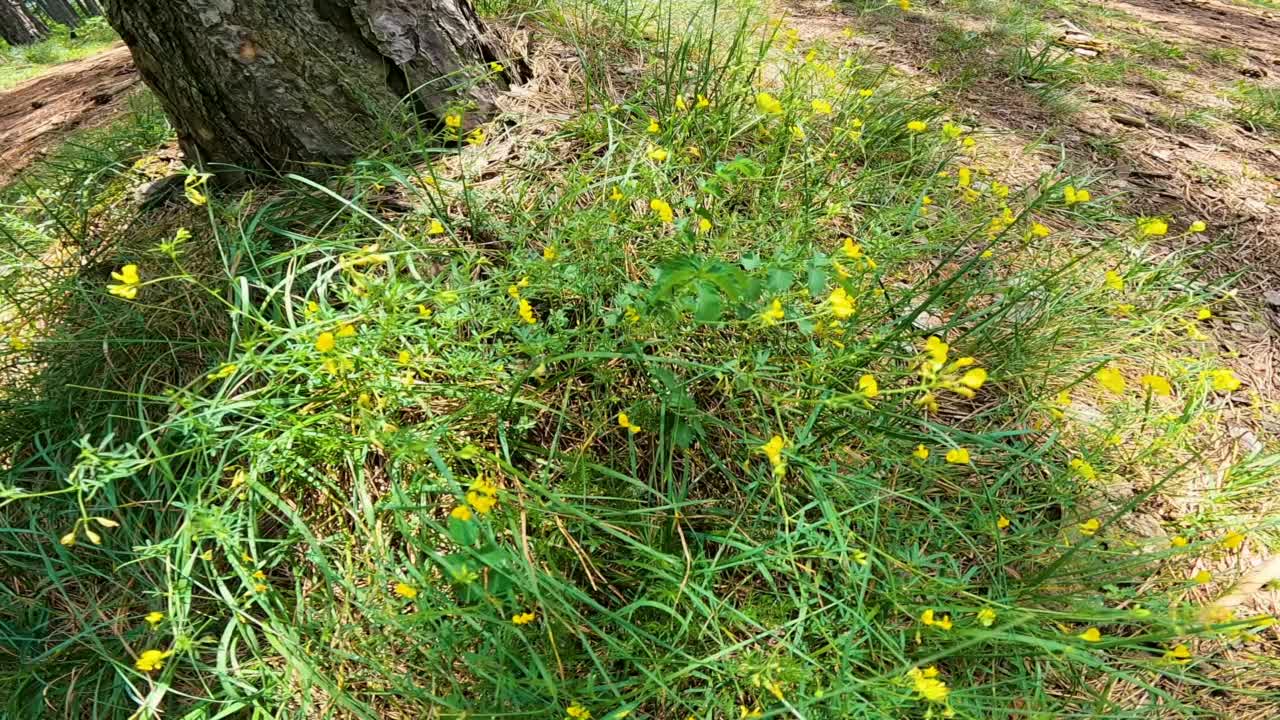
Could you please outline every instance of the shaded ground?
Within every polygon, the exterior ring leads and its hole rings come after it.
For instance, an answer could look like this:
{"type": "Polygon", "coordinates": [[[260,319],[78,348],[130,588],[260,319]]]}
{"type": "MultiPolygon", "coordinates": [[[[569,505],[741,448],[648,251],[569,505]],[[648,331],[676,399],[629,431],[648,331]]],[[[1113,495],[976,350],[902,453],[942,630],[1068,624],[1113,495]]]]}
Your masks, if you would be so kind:
{"type": "Polygon", "coordinates": [[[124,107],[126,97],[140,81],[127,48],[120,46],[98,55],[58,66],[49,73],[31,80],[0,94],[0,186],[10,180],[21,170],[54,146],[68,133],[103,123],[124,107]]]}

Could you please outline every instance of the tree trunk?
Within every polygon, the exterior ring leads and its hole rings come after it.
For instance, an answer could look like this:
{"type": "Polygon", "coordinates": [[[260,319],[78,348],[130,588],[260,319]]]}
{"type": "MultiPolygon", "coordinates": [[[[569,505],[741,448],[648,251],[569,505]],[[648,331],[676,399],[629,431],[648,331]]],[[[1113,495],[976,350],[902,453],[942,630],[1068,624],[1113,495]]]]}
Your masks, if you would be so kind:
{"type": "Polygon", "coordinates": [[[81,19],[75,9],[64,0],[37,0],[37,4],[46,12],[51,20],[73,29],[79,25],[81,19]]]}
{"type": "Polygon", "coordinates": [[[97,0],[77,0],[84,17],[94,17],[101,16],[103,13],[102,9],[97,0]]]}
{"type": "Polygon", "coordinates": [[[412,114],[438,120],[455,108],[466,107],[473,117],[492,113],[493,82],[503,82],[487,65],[499,58],[478,16],[465,0],[105,0],[106,16],[129,46],[143,79],[158,96],[178,131],[180,143],[190,162],[295,171],[319,165],[342,165],[404,129],[412,114]]]}
{"type": "Polygon", "coordinates": [[[43,38],[46,30],[38,20],[30,17],[17,0],[0,0],[0,37],[12,45],[24,45],[36,42],[43,38]]]}

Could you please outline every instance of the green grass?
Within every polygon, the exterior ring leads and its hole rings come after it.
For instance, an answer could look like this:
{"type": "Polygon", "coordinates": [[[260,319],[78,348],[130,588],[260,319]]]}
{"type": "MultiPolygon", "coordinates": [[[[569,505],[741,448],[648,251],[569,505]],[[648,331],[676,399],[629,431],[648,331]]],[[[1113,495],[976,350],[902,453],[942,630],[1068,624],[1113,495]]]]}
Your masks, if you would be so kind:
{"type": "Polygon", "coordinates": [[[1063,172],[1011,189],[983,169],[986,138],[942,131],[951,112],[861,59],[757,23],[748,10],[659,6],[650,13],[607,3],[542,14],[550,32],[582,49],[587,81],[578,114],[549,133],[492,125],[485,148],[464,150],[445,136],[365,160],[328,184],[286,177],[246,192],[214,192],[211,202],[135,216],[126,198],[154,164],[138,152],[160,128],[145,111],[72,148],[31,187],[9,189],[4,225],[32,233],[8,258],[3,432],[12,468],[0,489],[0,556],[12,578],[0,591],[0,707],[8,717],[41,717],[72,706],[93,717],[562,717],[575,704],[598,718],[849,717],[1202,717],[1195,688],[1217,689],[1202,660],[1168,662],[1169,647],[1198,638],[1250,638],[1255,621],[1199,618],[1183,570],[1192,557],[1215,556],[1227,527],[1266,543],[1274,528],[1243,525],[1236,504],[1267,483],[1263,457],[1243,460],[1215,512],[1168,526],[1193,541],[1181,549],[1125,524],[1149,495],[1204,470],[1198,446],[1228,394],[1212,389],[1213,347],[1187,339],[1186,324],[1222,290],[1187,277],[1182,257],[1159,256],[1105,197],[1067,206],[1063,172]],[[109,295],[110,271],[139,266],[135,300],[109,295]],[[510,136],[520,151],[463,175],[461,157],[497,151],[510,136]],[[644,68],[611,96],[602,74],[626,62],[644,68]],[[1129,498],[1102,501],[1115,477],[1151,480],[1129,498]],[[1128,376],[1126,389],[1112,394],[1093,378],[1104,367],[1128,376]],[[1170,398],[1139,389],[1142,374],[1169,378],[1170,398]],[[134,666],[146,649],[172,654],[149,673],[134,666]],[[912,671],[935,666],[949,694],[912,671]]]}
{"type": "Polygon", "coordinates": [[[1230,95],[1234,105],[1232,115],[1237,122],[1254,131],[1280,132],[1280,89],[1264,86],[1253,82],[1239,81],[1230,95]]]}
{"type": "Polygon", "coordinates": [[[0,40],[0,92],[48,71],[51,66],[84,58],[101,52],[119,41],[118,37],[102,18],[92,18],[77,29],[77,39],[71,39],[65,28],[59,26],[53,35],[37,43],[25,46],[6,46],[0,40]]]}

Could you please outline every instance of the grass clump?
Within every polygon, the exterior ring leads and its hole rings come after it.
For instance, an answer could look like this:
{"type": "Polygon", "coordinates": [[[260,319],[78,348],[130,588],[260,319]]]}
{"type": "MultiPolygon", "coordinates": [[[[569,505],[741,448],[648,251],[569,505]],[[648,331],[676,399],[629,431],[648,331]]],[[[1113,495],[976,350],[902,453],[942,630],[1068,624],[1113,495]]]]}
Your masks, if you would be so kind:
{"type": "Polygon", "coordinates": [[[1239,81],[1231,94],[1233,109],[1232,115],[1237,122],[1255,132],[1261,131],[1280,132],[1280,89],[1260,85],[1252,82],[1239,81]]]}
{"type": "MultiPolygon", "coordinates": [[[[1080,180],[1050,176],[1016,189],[983,166],[983,142],[932,101],[886,81],[882,69],[736,12],[731,38],[706,10],[685,29],[673,29],[662,13],[625,19],[636,33],[608,40],[616,15],[583,13],[557,34],[601,38],[584,75],[602,78],[605,60],[638,62],[644,71],[621,89],[591,83],[592,104],[548,134],[490,126],[481,143],[442,136],[411,152],[368,159],[328,186],[299,178],[238,198],[218,197],[142,227],[115,220],[120,235],[64,287],[100,318],[93,341],[57,313],[10,345],[7,361],[34,379],[112,348],[112,372],[79,384],[95,403],[61,405],[48,429],[30,420],[40,401],[10,395],[2,555],[16,578],[0,601],[13,628],[1,672],[6,713],[37,717],[56,696],[102,715],[403,717],[988,717],[1020,712],[1132,718],[1200,713],[1175,685],[1200,682],[1196,642],[1252,642],[1258,620],[1201,613],[1186,597],[1192,583],[1162,571],[1196,553],[1220,552],[1220,518],[1175,530],[1186,544],[1126,524],[1152,491],[1197,468],[1195,438],[1207,414],[1238,389],[1207,352],[1165,368],[1141,365],[1147,343],[1184,347],[1186,326],[1213,293],[1187,291],[1178,262],[1147,251],[1164,220],[1120,218],[1080,180]],[[1129,494],[1107,494],[1116,476],[1136,478],[1129,494]]],[[[93,218],[119,183],[98,192],[16,203],[8,217],[44,228],[69,196],[93,218]]],[[[12,281],[20,287],[46,276],[25,264],[12,281]]]]}

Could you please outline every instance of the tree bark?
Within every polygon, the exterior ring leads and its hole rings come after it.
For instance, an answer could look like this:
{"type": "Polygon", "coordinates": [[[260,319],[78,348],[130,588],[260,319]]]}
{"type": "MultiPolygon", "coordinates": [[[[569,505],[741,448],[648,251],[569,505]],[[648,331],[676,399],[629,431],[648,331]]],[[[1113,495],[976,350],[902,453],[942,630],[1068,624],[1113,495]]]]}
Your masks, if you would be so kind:
{"type": "Polygon", "coordinates": [[[131,49],[142,78],[158,96],[174,124],[186,156],[194,163],[296,171],[323,165],[344,165],[365,151],[386,141],[419,117],[438,120],[453,109],[467,105],[472,118],[492,112],[495,75],[487,64],[500,59],[478,16],[465,0],[105,0],[106,16],[131,49]]]}
{"type": "Polygon", "coordinates": [[[79,25],[82,20],[76,10],[64,0],[36,0],[36,2],[47,14],[51,20],[73,29],[79,25]]]}
{"type": "Polygon", "coordinates": [[[102,9],[97,0],[78,0],[78,3],[84,17],[92,17],[101,16],[103,13],[102,9]]]}
{"type": "Polygon", "coordinates": [[[0,0],[0,37],[12,45],[24,45],[36,42],[45,36],[47,29],[37,18],[30,17],[24,8],[19,4],[18,0],[0,0]]]}

